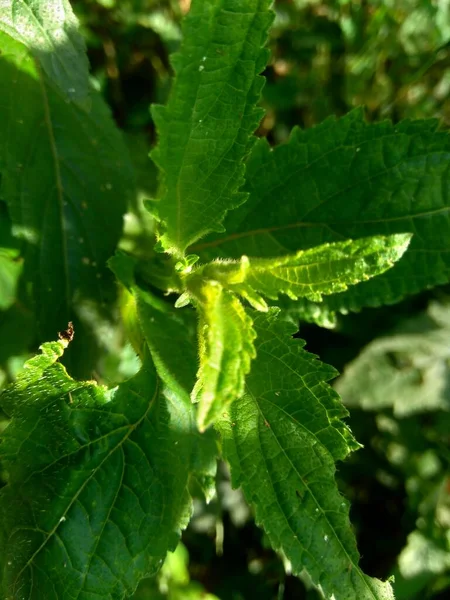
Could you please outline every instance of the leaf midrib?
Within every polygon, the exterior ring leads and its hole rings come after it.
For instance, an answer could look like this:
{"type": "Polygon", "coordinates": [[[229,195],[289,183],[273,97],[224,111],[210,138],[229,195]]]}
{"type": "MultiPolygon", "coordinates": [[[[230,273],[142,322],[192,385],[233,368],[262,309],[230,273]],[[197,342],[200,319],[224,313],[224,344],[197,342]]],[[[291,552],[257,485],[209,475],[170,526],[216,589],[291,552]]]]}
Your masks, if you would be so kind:
{"type": "MultiPolygon", "coordinates": [[[[230,71],[228,78],[222,83],[220,93],[217,93],[213,103],[202,118],[203,121],[213,109],[217,103],[225,85],[231,81],[232,77],[236,70],[236,66],[242,57],[243,48],[256,17],[257,11],[251,13],[253,18],[252,18],[241,45],[241,51],[230,71]]],[[[180,187],[181,179],[179,174],[176,186],[177,214],[177,224],[176,228],[177,240],[177,244],[180,249],[184,245],[181,244],[182,236],[182,222],[183,224],[182,213],[183,201],[181,197],[180,187]]],[[[195,195],[202,184],[207,181],[224,160],[230,150],[235,145],[237,137],[242,129],[242,124],[236,129],[236,134],[226,153],[220,157],[220,159],[214,166],[198,184],[194,190],[190,193],[186,200],[195,195]]],[[[195,125],[191,130],[190,134],[183,151],[183,157],[179,165],[184,165],[184,160],[192,133],[199,125],[195,125]]],[[[210,20],[215,18],[215,16],[221,12],[229,12],[224,9],[224,4],[225,0],[222,0],[220,6],[213,12],[210,20]]],[[[194,114],[198,96],[201,86],[200,81],[196,91],[196,97],[193,106],[192,115],[194,114]]],[[[247,99],[252,86],[251,84],[247,91],[246,98],[244,101],[243,114],[248,104],[247,99]]],[[[230,176],[227,183],[234,177],[236,169],[238,165],[230,176]]],[[[187,246],[193,243],[188,239],[187,246]]],[[[211,44],[210,40],[206,53],[211,44]]],[[[258,10],[260,5],[258,1],[258,10]]],[[[201,235],[205,234],[204,230],[201,235]]]]}
{"type": "MultiPolygon", "coordinates": [[[[396,222],[406,219],[416,219],[450,211],[450,205],[437,209],[413,214],[409,214],[388,218],[360,220],[355,219],[323,222],[309,222],[301,221],[270,227],[266,227],[234,233],[211,241],[192,245],[189,250],[196,252],[213,247],[219,247],[234,240],[292,229],[305,228],[357,225],[396,222]]],[[[408,158],[365,179],[356,182],[331,194],[303,215],[302,219],[312,212],[321,208],[335,197],[355,189],[381,177],[396,169],[407,162],[408,158]]],[[[343,145],[323,154],[315,160],[290,173],[290,178],[308,169],[315,163],[332,153],[349,147],[343,145]]],[[[261,204],[269,195],[273,195],[276,189],[286,186],[286,180],[282,183],[266,190],[252,210],[253,213],[257,212],[261,204]]],[[[424,155],[426,157],[438,155],[450,155],[449,151],[437,150],[424,155]]],[[[250,217],[252,213],[245,215],[238,225],[239,228],[244,221],[250,217]]],[[[392,136],[383,136],[384,139],[392,136]]]]}
{"type": "MultiPolygon", "coordinates": [[[[69,278],[68,243],[66,230],[64,222],[64,193],[60,165],[60,159],[58,153],[51,116],[50,106],[41,68],[37,60],[34,60],[43,102],[45,120],[54,166],[59,214],[60,226],[62,241],[62,254],[64,271],[65,313],[67,316],[69,312],[71,293],[71,288],[69,278]]],[[[50,193],[46,200],[46,207],[44,216],[51,198],[50,193]]]]}
{"type": "MultiPolygon", "coordinates": [[[[275,441],[293,470],[301,481],[305,488],[313,499],[317,507],[323,516],[338,543],[341,547],[343,552],[351,565],[355,568],[359,578],[374,600],[379,600],[368,585],[364,576],[359,567],[350,556],[344,546],[340,538],[331,524],[320,503],[312,492],[310,487],[286,453],[284,448],[271,428],[269,428],[269,434],[271,433],[275,441]]],[[[298,540],[297,532],[292,527],[288,518],[279,502],[278,495],[273,485],[272,478],[266,461],[266,457],[262,449],[262,445],[260,441],[261,457],[262,455],[268,473],[273,493],[277,501],[281,514],[283,514],[285,521],[294,535],[295,538],[303,550],[303,546],[298,540]]],[[[259,403],[249,388],[247,387],[248,392],[256,406],[259,413],[263,421],[268,422],[259,403]]],[[[284,412],[288,417],[296,426],[300,425],[296,420],[277,405],[271,404],[284,412]]],[[[261,428],[258,426],[258,438],[260,439],[261,432],[261,428]]],[[[310,388],[307,389],[315,396],[316,400],[320,401],[310,388]]],[[[312,432],[303,428],[310,435],[314,436],[312,432]]],[[[319,440],[319,444],[328,451],[319,440]]],[[[240,447],[237,443],[236,448],[240,447]]]]}

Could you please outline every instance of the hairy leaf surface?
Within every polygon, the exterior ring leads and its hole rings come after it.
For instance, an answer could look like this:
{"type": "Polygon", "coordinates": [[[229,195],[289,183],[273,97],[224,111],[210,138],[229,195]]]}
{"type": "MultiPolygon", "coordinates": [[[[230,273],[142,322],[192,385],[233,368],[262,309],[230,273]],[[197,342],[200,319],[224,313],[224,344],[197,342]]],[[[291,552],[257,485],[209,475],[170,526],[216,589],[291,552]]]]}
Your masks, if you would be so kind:
{"type": "Polygon", "coordinates": [[[407,234],[398,234],[387,237],[377,237],[327,244],[282,257],[265,259],[242,257],[240,261],[214,262],[204,267],[203,274],[229,285],[230,290],[236,291],[254,303],[254,291],[276,301],[281,292],[295,300],[301,297],[320,302],[323,294],[331,294],[344,291],[351,285],[380,274],[392,267],[406,251],[411,237],[407,234]]]}
{"type": "Polygon", "coordinates": [[[175,548],[181,528],[187,525],[190,513],[190,499],[186,490],[192,442],[192,406],[162,387],[148,357],[140,374],[110,391],[93,383],[72,380],[57,359],[62,355],[65,341],[42,345],[42,354],[30,360],[15,384],[6,390],[0,398],[1,407],[12,419],[2,436],[0,455],[8,484],[0,490],[0,538],[2,570],[2,597],[8,600],[25,597],[29,599],[64,600],[121,599],[129,596],[143,576],[156,573],[169,549],[175,548]]]}
{"type": "Polygon", "coordinates": [[[222,288],[217,282],[211,281],[203,287],[200,306],[199,342],[200,364],[197,376],[197,381],[192,394],[193,401],[198,402],[197,422],[201,432],[211,424],[226,410],[233,401],[241,396],[244,390],[245,376],[250,370],[251,361],[255,357],[254,340],[256,336],[252,324],[252,320],[236,297],[222,288]]]}
{"type": "Polygon", "coordinates": [[[50,80],[54,82],[68,99],[86,103],[90,91],[88,67],[84,41],[78,30],[78,23],[68,0],[37,1],[33,0],[0,0],[0,29],[27,46],[43,68],[50,80]]]}
{"type": "Polygon", "coordinates": [[[449,192],[450,136],[444,132],[437,132],[437,121],[404,122],[394,126],[388,122],[365,124],[361,110],[357,110],[338,120],[332,118],[309,130],[294,130],[289,143],[271,150],[265,140],[257,144],[247,164],[247,178],[244,190],[249,193],[249,200],[225,220],[226,234],[208,238],[191,249],[205,260],[217,257],[239,258],[242,254],[265,257],[282,256],[295,251],[345,239],[406,232],[414,233],[409,249],[395,267],[381,276],[359,284],[345,292],[326,299],[324,303],[328,310],[357,310],[363,307],[396,302],[405,296],[448,281],[450,277],[450,243],[449,192]]]}
{"type": "Polygon", "coordinates": [[[347,413],[338,396],[326,382],[337,375],[334,369],[322,363],[302,348],[304,341],[291,339],[292,326],[278,320],[276,309],[267,314],[258,313],[253,322],[258,336],[256,343],[257,357],[247,378],[245,395],[231,405],[229,418],[218,422],[224,441],[224,454],[230,462],[234,486],[241,485],[248,500],[255,508],[257,522],[264,527],[274,548],[282,551],[291,563],[294,573],[299,574],[305,567],[315,583],[320,585],[326,598],[338,600],[379,600],[394,599],[390,585],[364,575],[358,565],[359,558],[348,514],[348,504],[339,493],[335,480],[335,461],[344,459],[358,445],[342,419],[347,413]]]}
{"type": "Polygon", "coordinates": [[[161,196],[156,209],[162,221],[162,247],[171,254],[182,255],[186,247],[210,231],[221,231],[223,219],[227,211],[243,203],[247,195],[237,192],[243,183],[244,169],[242,162],[252,144],[252,136],[262,115],[262,110],[255,108],[264,80],[258,75],[266,65],[267,53],[263,48],[272,16],[269,6],[272,0],[194,0],[189,14],[184,21],[184,40],[181,52],[172,59],[176,75],[167,107],[157,106],[152,108],[159,135],[159,144],[152,157],[161,170],[161,196]]]}
{"type": "Polygon", "coordinates": [[[0,172],[2,176],[2,197],[8,204],[15,235],[25,242],[25,277],[30,281],[29,292],[36,309],[36,318],[42,335],[49,339],[70,320],[84,299],[94,301],[98,309],[105,305],[108,291],[105,263],[114,250],[122,229],[122,218],[129,195],[133,190],[132,174],[125,147],[100,97],[92,92],[92,110],[87,111],[66,99],[60,89],[52,84],[26,47],[0,32],[2,56],[0,63],[0,77],[4,87],[2,94],[3,117],[0,121],[0,172]]]}

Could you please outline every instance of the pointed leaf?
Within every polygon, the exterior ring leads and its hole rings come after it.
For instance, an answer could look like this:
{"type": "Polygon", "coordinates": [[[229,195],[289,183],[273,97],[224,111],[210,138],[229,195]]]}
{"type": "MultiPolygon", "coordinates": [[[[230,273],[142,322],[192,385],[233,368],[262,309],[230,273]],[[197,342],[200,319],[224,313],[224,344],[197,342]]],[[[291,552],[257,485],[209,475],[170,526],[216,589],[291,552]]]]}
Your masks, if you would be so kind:
{"type": "Polygon", "coordinates": [[[227,234],[211,236],[191,248],[204,261],[219,257],[238,259],[242,255],[266,257],[280,256],[326,243],[368,236],[410,232],[414,235],[408,251],[393,269],[372,280],[358,284],[345,292],[325,299],[324,304],[330,310],[358,310],[362,307],[397,302],[405,296],[450,280],[450,206],[447,191],[449,181],[450,137],[447,132],[436,132],[437,121],[404,122],[394,126],[388,122],[365,124],[361,110],[357,110],[338,120],[330,118],[319,126],[303,131],[295,129],[288,143],[271,150],[264,140],[255,146],[247,165],[245,190],[251,195],[245,205],[230,213],[225,222],[227,234]]]}
{"type": "Polygon", "coordinates": [[[187,524],[191,508],[186,488],[189,472],[189,457],[191,450],[192,406],[161,387],[153,367],[147,358],[141,373],[111,391],[92,382],[79,382],[70,378],[62,365],[57,362],[68,342],[60,341],[42,345],[42,354],[30,360],[16,382],[0,396],[1,407],[12,419],[2,436],[0,455],[8,484],[0,490],[1,597],[54,600],[122,599],[132,594],[140,578],[157,572],[168,549],[175,549],[181,529],[187,524]]]}
{"type": "Polygon", "coordinates": [[[187,246],[210,231],[222,231],[221,224],[226,212],[242,203],[246,196],[237,191],[243,182],[244,167],[242,161],[251,147],[253,134],[262,115],[255,106],[259,98],[263,80],[258,75],[266,65],[267,52],[262,50],[272,18],[269,8],[272,0],[194,0],[183,27],[184,39],[181,52],[172,58],[176,74],[168,105],[152,107],[159,135],[159,144],[152,157],[161,170],[162,180],[158,217],[162,222],[161,244],[166,251],[181,256],[187,246]]]}
{"type": "Polygon", "coordinates": [[[224,453],[230,463],[234,486],[241,485],[248,500],[255,508],[257,521],[266,531],[274,549],[282,551],[292,565],[293,573],[298,574],[305,568],[316,584],[321,586],[325,597],[337,600],[394,600],[390,585],[366,576],[358,566],[359,557],[348,513],[348,504],[339,493],[335,480],[335,461],[344,459],[357,444],[342,419],[347,413],[338,396],[326,382],[337,375],[334,369],[322,363],[302,348],[304,341],[291,339],[292,326],[278,320],[276,309],[266,314],[256,314],[254,324],[258,336],[256,343],[257,357],[247,378],[245,395],[231,405],[229,418],[219,421],[219,428],[224,439],[224,453]]]}
{"type": "Polygon", "coordinates": [[[125,147],[98,93],[92,93],[92,109],[88,111],[65,99],[61,91],[51,83],[25,47],[0,32],[2,98],[3,117],[0,121],[0,172],[2,176],[2,198],[8,203],[14,234],[26,243],[24,277],[31,282],[28,289],[36,312],[36,319],[43,336],[50,338],[70,320],[74,320],[76,309],[80,315],[83,300],[93,300],[98,307],[106,306],[113,289],[109,285],[105,262],[113,252],[121,233],[123,216],[129,195],[133,192],[132,172],[125,147]],[[108,215],[107,226],[104,217],[108,215]]]}
{"type": "Polygon", "coordinates": [[[252,303],[252,291],[257,292],[271,299],[277,299],[280,293],[286,294],[292,299],[304,297],[310,300],[321,301],[323,294],[331,294],[344,291],[351,285],[383,273],[397,262],[407,249],[411,236],[407,234],[399,234],[385,237],[381,236],[328,244],[283,257],[263,259],[242,257],[241,261],[213,262],[203,268],[204,275],[229,285],[229,289],[248,297],[252,303]]]}
{"type": "Polygon", "coordinates": [[[254,340],[256,335],[252,325],[252,321],[237,298],[225,290],[216,282],[212,281],[203,286],[201,302],[199,306],[200,316],[199,332],[200,366],[197,375],[198,379],[192,394],[193,401],[199,402],[197,420],[201,432],[226,411],[231,403],[243,393],[246,375],[250,370],[251,360],[255,357],[254,340]]]}
{"type": "Polygon", "coordinates": [[[66,98],[80,102],[86,102],[90,91],[88,65],[84,41],[78,30],[78,23],[68,0],[37,1],[33,0],[1,0],[0,5],[0,29],[16,40],[25,44],[42,66],[50,80],[56,83],[66,98]]]}

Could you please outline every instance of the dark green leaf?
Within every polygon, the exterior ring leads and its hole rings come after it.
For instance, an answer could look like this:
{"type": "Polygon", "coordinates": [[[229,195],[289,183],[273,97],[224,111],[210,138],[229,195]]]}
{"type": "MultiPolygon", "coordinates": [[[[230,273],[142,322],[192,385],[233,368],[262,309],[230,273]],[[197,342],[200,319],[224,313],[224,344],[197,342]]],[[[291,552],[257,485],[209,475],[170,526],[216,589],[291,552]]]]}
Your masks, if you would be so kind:
{"type": "Polygon", "coordinates": [[[378,338],[364,348],[358,357],[349,364],[336,386],[346,405],[350,407],[359,407],[365,410],[376,411],[391,408],[397,417],[405,417],[417,413],[439,410],[450,411],[450,391],[449,370],[450,350],[448,342],[450,334],[450,309],[447,305],[432,304],[425,319],[423,315],[410,320],[388,336],[378,338]]]}
{"type": "Polygon", "coordinates": [[[414,234],[408,250],[395,268],[370,281],[361,283],[342,293],[326,299],[324,303],[328,310],[357,310],[363,307],[396,302],[405,296],[450,280],[450,253],[449,184],[450,136],[444,132],[436,132],[436,121],[411,122],[406,121],[395,126],[388,122],[365,124],[361,110],[356,110],[339,120],[331,118],[315,128],[303,131],[295,129],[288,143],[271,150],[264,140],[255,147],[247,165],[247,181],[244,190],[251,194],[246,204],[229,214],[225,222],[227,233],[219,237],[211,237],[191,248],[205,260],[220,256],[238,258],[243,254],[264,257],[282,256],[292,252],[326,243],[367,236],[409,232],[414,234]]]}
{"type": "Polygon", "coordinates": [[[42,66],[47,75],[60,89],[66,98],[86,104],[90,93],[88,64],[84,41],[78,30],[78,23],[68,0],[3,0],[0,5],[0,29],[16,40],[24,43],[42,66]]]}
{"type": "Polygon", "coordinates": [[[106,306],[111,290],[104,264],[113,252],[122,228],[122,218],[129,195],[133,190],[132,174],[125,147],[100,97],[92,92],[92,110],[86,111],[65,99],[61,91],[53,86],[24,46],[2,33],[0,39],[1,54],[0,77],[4,90],[2,97],[3,117],[0,121],[0,172],[2,176],[2,198],[7,202],[16,235],[26,242],[24,276],[31,284],[28,289],[35,307],[36,319],[43,336],[50,338],[77,315],[93,309],[85,305],[91,301],[96,303],[96,312],[106,306]]]}
{"type": "Polygon", "coordinates": [[[390,585],[364,575],[358,565],[359,558],[348,514],[348,504],[340,494],[334,479],[335,461],[344,459],[357,445],[350,431],[341,419],[348,414],[337,395],[326,382],[336,375],[334,369],[322,363],[302,348],[304,342],[290,338],[291,326],[278,320],[275,310],[266,315],[260,313],[255,317],[254,326],[258,336],[256,342],[257,357],[247,378],[246,391],[243,397],[231,405],[229,419],[218,422],[224,441],[224,453],[230,462],[234,485],[241,485],[248,500],[255,508],[257,521],[267,532],[272,546],[283,553],[290,562],[294,573],[299,574],[306,568],[316,585],[320,585],[326,598],[338,600],[378,600],[394,599],[390,585]]]}

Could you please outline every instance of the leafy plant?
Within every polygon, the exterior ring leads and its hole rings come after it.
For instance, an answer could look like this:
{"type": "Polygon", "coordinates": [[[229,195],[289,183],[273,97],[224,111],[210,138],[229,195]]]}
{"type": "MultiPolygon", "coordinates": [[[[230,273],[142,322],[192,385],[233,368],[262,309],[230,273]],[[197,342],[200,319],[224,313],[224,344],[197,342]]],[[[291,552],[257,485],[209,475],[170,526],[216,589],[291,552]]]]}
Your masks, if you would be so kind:
{"type": "MultiPolygon", "coordinates": [[[[327,600],[386,600],[393,597],[392,584],[367,576],[361,568],[347,503],[335,481],[335,464],[360,447],[344,420],[349,415],[330,382],[338,373],[306,350],[291,316],[324,323],[334,320],[337,314],[395,302],[450,279],[448,199],[450,137],[431,120],[366,125],[360,109],[306,131],[294,129],[287,144],[273,148],[253,136],[263,113],[258,107],[268,53],[264,46],[273,17],[270,0],[195,0],[184,22],[182,49],[172,57],[175,76],[167,105],[152,107],[159,141],[151,156],[161,172],[158,196],[144,203],[156,222],[154,250],[132,254],[119,250],[122,217],[135,190],[133,174],[125,147],[89,77],[82,39],[68,2],[9,1],[0,6],[0,79],[5,90],[0,151],[1,197],[8,210],[1,211],[0,309],[9,310],[16,295],[37,324],[36,333],[42,340],[61,330],[58,341],[45,342],[0,397],[6,421],[0,448],[4,485],[0,492],[0,541],[2,566],[0,586],[4,599],[130,598],[142,578],[156,574],[191,518],[193,481],[210,501],[214,494],[217,457],[229,462],[234,486],[240,486],[274,549],[283,556],[296,576],[305,572],[327,600]],[[115,289],[105,267],[107,262],[120,285],[120,308],[127,335],[139,359],[115,387],[74,375],[93,372],[95,361],[89,348],[95,341],[99,352],[111,339],[115,289]],[[60,360],[69,354],[70,376],[60,360]]],[[[411,553],[420,541],[420,531],[410,541],[411,553]]]]}

